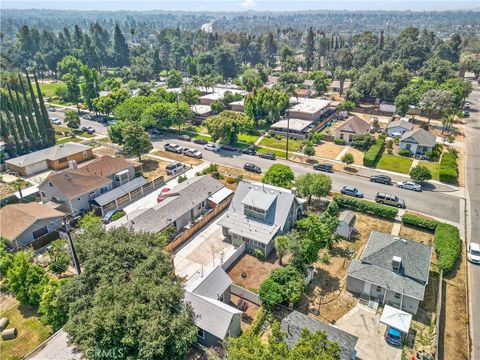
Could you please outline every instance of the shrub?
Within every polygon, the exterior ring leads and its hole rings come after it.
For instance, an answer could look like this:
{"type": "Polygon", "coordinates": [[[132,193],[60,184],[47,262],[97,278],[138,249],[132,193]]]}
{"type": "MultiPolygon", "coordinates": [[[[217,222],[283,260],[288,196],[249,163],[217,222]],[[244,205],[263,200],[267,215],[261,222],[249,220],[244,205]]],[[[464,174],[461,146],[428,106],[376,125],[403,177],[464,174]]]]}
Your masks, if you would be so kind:
{"type": "Polygon", "coordinates": [[[386,146],[388,149],[392,149],[393,147],[393,140],[389,139],[391,140],[386,141],[386,146]]]}
{"type": "Polygon", "coordinates": [[[439,223],[439,222],[435,220],[416,215],[411,213],[405,213],[402,217],[402,219],[401,219],[403,223],[423,228],[434,231],[439,223]]]}
{"type": "Polygon", "coordinates": [[[384,205],[379,204],[375,203],[365,200],[361,200],[339,194],[334,194],[334,199],[340,207],[352,208],[352,209],[371,214],[381,217],[389,219],[394,219],[398,213],[398,209],[384,205]]]}
{"type": "Polygon", "coordinates": [[[377,140],[375,145],[372,145],[369,149],[364,155],[363,163],[365,166],[372,167],[374,166],[377,160],[380,155],[385,139],[385,138],[380,136],[377,140]]]}
{"type": "Polygon", "coordinates": [[[309,139],[313,144],[317,144],[323,140],[325,134],[317,132],[312,132],[314,133],[310,133],[309,138],[309,139]]]}
{"type": "Polygon", "coordinates": [[[435,230],[435,234],[434,245],[438,260],[438,264],[445,273],[452,271],[460,254],[461,248],[461,242],[459,229],[457,227],[443,223],[439,223],[435,230]]]}
{"type": "Polygon", "coordinates": [[[407,149],[401,149],[398,151],[398,155],[405,157],[411,157],[412,155],[411,151],[407,149]]]}
{"type": "Polygon", "coordinates": [[[122,217],[126,215],[126,212],[123,210],[121,210],[117,212],[113,215],[111,220],[113,221],[117,220],[122,217]]]}
{"type": "Polygon", "coordinates": [[[208,167],[201,171],[200,174],[203,175],[209,174],[214,172],[218,172],[218,164],[212,163],[208,166],[208,167]]]}
{"type": "Polygon", "coordinates": [[[455,152],[451,151],[443,154],[440,162],[439,171],[439,180],[446,183],[455,184],[457,181],[458,176],[457,165],[457,156],[455,152]]]}
{"type": "Polygon", "coordinates": [[[185,175],[179,175],[177,179],[178,183],[181,183],[187,180],[187,176],[185,175]]]}
{"type": "Polygon", "coordinates": [[[264,254],[263,251],[257,248],[255,250],[255,256],[260,259],[263,259],[264,258],[264,254]]]}
{"type": "Polygon", "coordinates": [[[335,139],[334,142],[335,144],[340,145],[346,145],[346,141],[343,139],[335,139]]]}
{"type": "Polygon", "coordinates": [[[323,254],[320,260],[321,260],[321,262],[325,264],[329,264],[330,262],[330,256],[327,254],[323,254]]]}
{"type": "Polygon", "coordinates": [[[346,153],[346,154],[342,156],[341,161],[346,164],[349,165],[354,163],[354,158],[352,154],[348,153],[346,153]]]}
{"type": "Polygon", "coordinates": [[[430,171],[426,166],[419,165],[411,169],[411,170],[409,174],[412,180],[416,181],[420,183],[427,181],[432,179],[432,175],[430,171]]]}
{"type": "Polygon", "coordinates": [[[236,183],[236,179],[231,177],[227,177],[226,179],[226,183],[231,184],[236,183]]]}
{"type": "Polygon", "coordinates": [[[308,156],[313,156],[315,153],[314,147],[311,141],[307,141],[303,149],[303,153],[308,156]]]}
{"type": "Polygon", "coordinates": [[[363,151],[365,151],[369,149],[372,145],[376,143],[376,138],[369,134],[365,134],[363,135],[354,136],[352,146],[357,149],[363,151]]]}

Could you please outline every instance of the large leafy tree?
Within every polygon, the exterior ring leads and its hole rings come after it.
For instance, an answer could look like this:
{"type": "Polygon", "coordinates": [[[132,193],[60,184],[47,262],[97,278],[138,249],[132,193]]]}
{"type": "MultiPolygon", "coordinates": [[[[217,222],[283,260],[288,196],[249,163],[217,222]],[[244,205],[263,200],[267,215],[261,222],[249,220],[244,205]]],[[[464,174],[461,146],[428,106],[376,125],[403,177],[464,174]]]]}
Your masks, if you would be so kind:
{"type": "Polygon", "coordinates": [[[332,183],[331,178],[324,174],[318,174],[308,173],[298,177],[295,181],[295,186],[297,187],[299,194],[303,197],[308,197],[308,201],[310,204],[312,196],[319,197],[323,197],[327,195],[331,189],[332,183]]]}
{"type": "Polygon", "coordinates": [[[263,306],[271,308],[275,305],[287,302],[296,303],[301,297],[305,286],[305,282],[303,274],[295,268],[291,266],[285,266],[273,270],[268,278],[260,285],[259,294],[263,306]]]}
{"type": "Polygon", "coordinates": [[[94,348],[105,352],[122,350],[122,358],[163,359],[184,359],[191,345],[196,338],[197,329],[193,322],[194,315],[189,306],[182,306],[183,292],[179,279],[175,276],[170,256],[162,250],[166,239],[165,234],[134,233],[126,228],[120,228],[109,231],[104,230],[101,226],[93,226],[75,239],[83,274],[63,286],[59,300],[61,304],[66,304],[68,311],[68,319],[65,328],[81,352],[94,348]]]}
{"type": "Polygon", "coordinates": [[[448,114],[454,111],[454,99],[453,95],[451,91],[443,90],[431,90],[422,95],[420,110],[421,109],[423,114],[427,115],[429,122],[431,118],[439,118],[448,114]]]}
{"type": "Polygon", "coordinates": [[[220,115],[213,116],[208,119],[204,123],[208,130],[210,135],[212,136],[212,140],[215,141],[220,140],[232,144],[236,142],[238,137],[238,134],[251,126],[251,122],[245,115],[245,114],[227,110],[219,114],[220,115]]]}
{"type": "Polygon", "coordinates": [[[67,304],[59,302],[59,297],[63,286],[70,280],[66,279],[62,279],[50,278],[47,284],[45,285],[38,308],[39,312],[42,316],[42,321],[52,326],[54,332],[58,330],[67,322],[67,304]]]}
{"type": "Polygon", "coordinates": [[[284,265],[282,263],[282,258],[289,252],[291,244],[291,238],[286,235],[280,235],[275,238],[275,244],[274,244],[277,255],[279,257],[279,261],[280,265],[284,265]]]}
{"type": "Polygon", "coordinates": [[[254,88],[253,92],[246,96],[244,102],[245,114],[256,123],[260,120],[266,120],[269,124],[279,120],[282,115],[284,115],[290,104],[289,97],[285,91],[274,89],[269,89],[265,87],[260,88],[254,88]]]}
{"type": "Polygon", "coordinates": [[[128,123],[123,130],[123,141],[124,151],[138,156],[140,162],[142,154],[146,154],[153,149],[153,146],[149,135],[139,123],[128,123]]]}
{"type": "Polygon", "coordinates": [[[430,170],[426,167],[421,165],[415,166],[417,167],[412,168],[409,174],[412,180],[422,183],[424,182],[432,179],[432,175],[430,170]]]}
{"type": "Polygon", "coordinates": [[[266,171],[262,179],[262,182],[272,185],[286,188],[290,188],[292,186],[295,176],[292,170],[288,165],[280,164],[274,164],[266,171]]]}

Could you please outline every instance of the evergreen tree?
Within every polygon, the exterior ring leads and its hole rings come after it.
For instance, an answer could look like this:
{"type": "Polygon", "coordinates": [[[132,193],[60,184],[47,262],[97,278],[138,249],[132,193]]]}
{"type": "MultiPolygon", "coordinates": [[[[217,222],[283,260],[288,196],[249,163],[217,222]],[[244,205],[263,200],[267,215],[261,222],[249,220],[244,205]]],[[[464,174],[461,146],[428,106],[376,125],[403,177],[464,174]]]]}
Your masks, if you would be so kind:
{"type": "Polygon", "coordinates": [[[314,33],[312,27],[310,27],[307,34],[305,45],[305,66],[307,71],[310,71],[313,65],[314,59],[314,33]]]}
{"type": "Polygon", "coordinates": [[[129,51],[128,46],[125,40],[125,38],[120,29],[116,23],[114,34],[113,50],[114,62],[115,66],[119,66],[120,67],[125,66],[129,64],[129,51]]]}
{"type": "MultiPolygon", "coordinates": [[[[35,72],[33,72],[34,79],[37,91],[38,101],[40,111],[42,116],[38,119],[37,117],[37,122],[41,122],[46,130],[46,134],[47,144],[46,146],[53,146],[55,143],[55,133],[52,125],[49,119],[49,117],[44,101],[40,86],[35,72]]],[[[35,97],[31,83],[27,72],[27,76],[31,97],[35,97]]]]}
{"type": "Polygon", "coordinates": [[[42,147],[43,139],[39,134],[39,131],[37,127],[36,120],[32,114],[34,114],[36,118],[37,114],[34,110],[31,102],[27,96],[23,82],[23,80],[18,73],[19,83],[24,102],[25,103],[26,113],[28,120],[28,125],[31,138],[29,138],[32,144],[35,149],[42,147]]]}

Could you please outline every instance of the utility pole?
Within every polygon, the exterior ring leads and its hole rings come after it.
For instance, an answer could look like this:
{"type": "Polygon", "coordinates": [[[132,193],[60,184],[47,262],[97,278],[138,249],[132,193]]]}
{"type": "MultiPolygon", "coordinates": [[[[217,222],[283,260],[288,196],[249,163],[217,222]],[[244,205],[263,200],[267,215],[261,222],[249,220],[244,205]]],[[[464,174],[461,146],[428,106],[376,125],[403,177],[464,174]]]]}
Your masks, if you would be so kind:
{"type": "Polygon", "coordinates": [[[70,224],[64,218],[64,223],[63,223],[66,234],[67,240],[69,244],[70,249],[74,266],[76,270],[78,276],[81,272],[78,259],[76,253],[71,235],[70,230],[70,224]]]}
{"type": "Polygon", "coordinates": [[[286,159],[288,162],[288,156],[289,146],[288,148],[289,142],[289,125],[290,119],[289,112],[287,109],[287,128],[286,145],[286,159]]]}

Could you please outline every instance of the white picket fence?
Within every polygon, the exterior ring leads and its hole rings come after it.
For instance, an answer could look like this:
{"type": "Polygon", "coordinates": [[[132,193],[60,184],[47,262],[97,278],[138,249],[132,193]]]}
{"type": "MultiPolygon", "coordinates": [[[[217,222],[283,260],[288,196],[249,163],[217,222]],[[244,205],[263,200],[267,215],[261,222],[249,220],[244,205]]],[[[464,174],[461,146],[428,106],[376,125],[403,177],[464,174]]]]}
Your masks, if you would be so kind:
{"type": "Polygon", "coordinates": [[[232,284],[230,288],[232,294],[238,296],[243,299],[247,300],[257,305],[261,305],[260,299],[258,294],[254,293],[253,292],[246,289],[235,284],[232,284]]]}
{"type": "Polygon", "coordinates": [[[236,249],[234,253],[229,257],[228,257],[222,265],[223,270],[225,270],[225,271],[245,252],[245,243],[242,243],[242,245],[236,249]]]}

